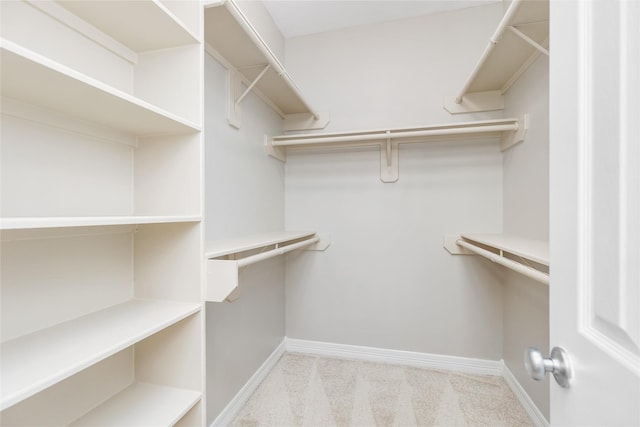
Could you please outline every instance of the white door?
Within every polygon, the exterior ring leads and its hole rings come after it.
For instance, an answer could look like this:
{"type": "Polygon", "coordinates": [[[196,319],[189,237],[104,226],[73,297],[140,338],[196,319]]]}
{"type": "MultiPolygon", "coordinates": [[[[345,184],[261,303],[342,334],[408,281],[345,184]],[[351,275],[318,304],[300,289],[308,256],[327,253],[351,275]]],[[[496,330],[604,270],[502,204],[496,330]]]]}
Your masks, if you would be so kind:
{"type": "Polygon", "coordinates": [[[582,426],[640,426],[640,69],[640,0],[599,0],[559,1],[551,0],[550,125],[551,282],[550,287],[550,345],[564,347],[572,360],[574,377],[569,388],[563,388],[551,381],[551,424],[582,426]]]}

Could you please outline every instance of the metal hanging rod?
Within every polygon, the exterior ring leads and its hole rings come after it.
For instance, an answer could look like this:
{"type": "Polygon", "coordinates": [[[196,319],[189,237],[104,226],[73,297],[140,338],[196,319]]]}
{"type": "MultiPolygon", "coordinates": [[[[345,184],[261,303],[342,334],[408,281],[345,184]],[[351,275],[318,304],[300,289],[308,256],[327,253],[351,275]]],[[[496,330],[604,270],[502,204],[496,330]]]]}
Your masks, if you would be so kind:
{"type": "Polygon", "coordinates": [[[421,128],[386,130],[378,131],[338,133],[322,135],[317,134],[305,136],[285,136],[273,137],[271,144],[276,147],[317,145],[341,143],[347,144],[356,143],[370,143],[375,142],[382,143],[400,139],[454,135],[496,133],[515,131],[519,129],[519,119],[504,119],[495,121],[471,122],[442,126],[432,126],[421,128]]]}

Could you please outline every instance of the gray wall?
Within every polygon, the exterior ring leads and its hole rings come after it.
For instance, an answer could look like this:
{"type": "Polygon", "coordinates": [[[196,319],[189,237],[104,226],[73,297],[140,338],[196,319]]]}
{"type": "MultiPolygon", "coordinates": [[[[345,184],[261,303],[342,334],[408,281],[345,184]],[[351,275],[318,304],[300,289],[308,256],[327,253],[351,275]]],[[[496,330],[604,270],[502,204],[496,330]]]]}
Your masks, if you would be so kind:
{"type": "MultiPolygon", "coordinates": [[[[205,55],[205,231],[207,240],[225,239],[273,231],[282,230],[284,225],[284,169],[282,163],[263,154],[263,133],[281,134],[281,119],[252,94],[246,97],[242,104],[242,127],[239,131],[229,126],[226,119],[225,69],[209,55],[205,55]]],[[[279,258],[249,266],[242,271],[240,277],[240,297],[232,303],[206,303],[207,396],[207,424],[211,423],[285,337],[284,283],[285,279],[284,260],[279,258]]]]}
{"type": "MultiPolygon", "coordinates": [[[[500,232],[502,228],[502,155],[496,142],[462,139],[421,144],[409,144],[400,146],[400,180],[388,185],[379,181],[379,151],[369,149],[290,153],[286,168],[286,228],[291,229],[313,229],[332,234],[332,244],[326,252],[297,254],[295,262],[287,262],[287,336],[293,338],[497,360],[502,358],[502,271],[477,257],[451,256],[442,247],[442,235],[464,232],[500,232]]],[[[287,67],[295,80],[317,109],[333,114],[329,130],[399,127],[501,116],[501,112],[451,117],[442,107],[442,97],[457,93],[503,14],[501,3],[452,12],[295,38],[286,42],[287,67]]]]}
{"type": "MultiPolygon", "coordinates": [[[[541,56],[506,94],[505,117],[518,116],[527,111],[531,117],[531,126],[525,142],[504,153],[504,232],[534,239],[548,240],[549,218],[549,99],[548,57],[541,56]]],[[[505,278],[503,320],[504,327],[503,342],[505,363],[544,415],[549,419],[549,376],[543,382],[535,382],[526,374],[523,364],[523,350],[530,346],[538,347],[545,356],[549,354],[549,287],[513,272],[508,272],[505,278]]]]}

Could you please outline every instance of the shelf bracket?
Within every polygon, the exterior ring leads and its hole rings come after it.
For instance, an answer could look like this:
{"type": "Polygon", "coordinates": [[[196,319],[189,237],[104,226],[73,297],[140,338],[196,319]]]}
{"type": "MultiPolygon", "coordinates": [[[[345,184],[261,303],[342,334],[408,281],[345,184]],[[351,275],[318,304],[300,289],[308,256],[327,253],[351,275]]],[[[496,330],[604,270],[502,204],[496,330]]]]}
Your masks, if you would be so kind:
{"type": "Polygon", "coordinates": [[[467,93],[461,98],[461,102],[457,102],[457,98],[453,96],[447,97],[443,97],[443,108],[451,114],[462,114],[476,112],[504,110],[504,98],[503,93],[499,90],[494,91],[490,91],[467,93]]]}
{"type": "Polygon", "coordinates": [[[316,115],[312,113],[305,113],[285,114],[283,122],[283,129],[285,132],[292,131],[315,130],[324,129],[330,121],[330,113],[326,112],[321,112],[316,115]]]}
{"type": "Polygon", "coordinates": [[[254,87],[269,69],[271,64],[267,64],[256,78],[248,86],[244,91],[242,90],[243,76],[235,69],[228,69],[227,74],[227,119],[230,125],[238,129],[241,127],[241,102],[251,91],[254,87]]]}
{"type": "Polygon", "coordinates": [[[237,107],[240,103],[248,94],[264,75],[268,70],[270,68],[270,64],[267,64],[259,74],[254,80],[240,96],[235,102],[235,104],[237,107]]]}
{"type": "Polygon", "coordinates": [[[383,183],[393,183],[398,181],[399,177],[398,145],[399,144],[391,139],[390,131],[386,131],[387,137],[386,142],[381,144],[380,149],[380,178],[383,183]]]}
{"type": "Polygon", "coordinates": [[[264,135],[264,149],[266,154],[283,162],[287,162],[287,155],[285,147],[277,147],[272,144],[272,139],[268,135],[264,135]]]}
{"type": "Polygon", "coordinates": [[[524,114],[518,121],[518,128],[514,131],[509,132],[503,134],[501,138],[500,147],[501,151],[504,151],[524,141],[525,137],[530,125],[530,121],[529,114],[524,114]]]}
{"type": "Polygon", "coordinates": [[[509,26],[508,29],[510,30],[516,35],[536,49],[547,56],[549,56],[549,50],[545,48],[541,45],[513,26],[509,26]]]}

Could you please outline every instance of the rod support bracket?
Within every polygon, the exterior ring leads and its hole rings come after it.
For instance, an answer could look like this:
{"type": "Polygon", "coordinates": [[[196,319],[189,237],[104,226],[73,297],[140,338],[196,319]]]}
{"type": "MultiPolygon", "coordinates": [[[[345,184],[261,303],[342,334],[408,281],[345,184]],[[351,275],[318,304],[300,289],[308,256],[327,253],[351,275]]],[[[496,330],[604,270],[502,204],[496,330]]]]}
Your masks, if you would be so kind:
{"type": "Polygon", "coordinates": [[[387,133],[388,137],[386,141],[380,144],[380,178],[383,183],[393,183],[398,181],[399,177],[398,142],[395,142],[391,139],[389,130],[387,133]]]}

